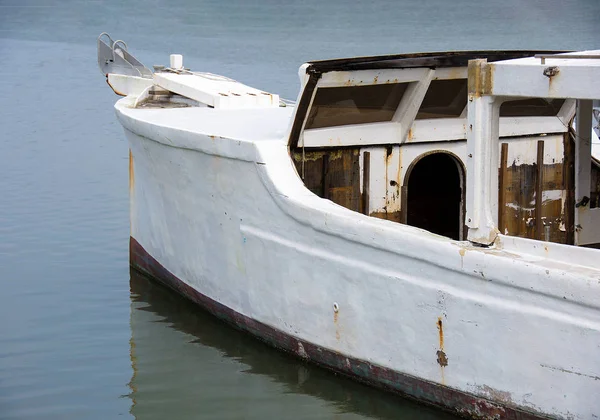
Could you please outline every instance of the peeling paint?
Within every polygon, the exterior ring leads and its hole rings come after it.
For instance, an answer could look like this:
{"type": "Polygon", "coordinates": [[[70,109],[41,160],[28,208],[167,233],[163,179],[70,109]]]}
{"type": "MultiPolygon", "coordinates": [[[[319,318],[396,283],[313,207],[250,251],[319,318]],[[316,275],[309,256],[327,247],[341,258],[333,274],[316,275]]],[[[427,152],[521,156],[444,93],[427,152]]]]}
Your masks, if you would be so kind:
{"type": "Polygon", "coordinates": [[[486,385],[482,385],[477,387],[477,389],[489,398],[495,401],[499,401],[504,403],[509,404],[513,403],[511,394],[508,392],[495,389],[486,385]]]}

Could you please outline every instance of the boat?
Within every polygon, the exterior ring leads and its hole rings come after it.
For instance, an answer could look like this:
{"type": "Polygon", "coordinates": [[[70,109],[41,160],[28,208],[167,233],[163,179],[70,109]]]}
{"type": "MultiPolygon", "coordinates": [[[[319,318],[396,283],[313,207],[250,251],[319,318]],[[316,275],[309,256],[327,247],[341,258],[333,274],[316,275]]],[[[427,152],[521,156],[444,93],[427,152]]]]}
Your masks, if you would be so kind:
{"type": "Polygon", "coordinates": [[[408,54],[313,61],[299,67],[300,91],[295,103],[223,76],[186,69],[181,54],[170,54],[168,65],[146,68],[129,52],[126,44],[103,33],[98,40],[98,64],[110,87],[121,96],[114,107],[129,144],[130,260],[133,269],[170,287],[210,313],[278,349],[357,380],[469,418],[498,419],[591,419],[600,417],[600,163],[596,117],[600,95],[600,51],[475,51],[408,54]]]}

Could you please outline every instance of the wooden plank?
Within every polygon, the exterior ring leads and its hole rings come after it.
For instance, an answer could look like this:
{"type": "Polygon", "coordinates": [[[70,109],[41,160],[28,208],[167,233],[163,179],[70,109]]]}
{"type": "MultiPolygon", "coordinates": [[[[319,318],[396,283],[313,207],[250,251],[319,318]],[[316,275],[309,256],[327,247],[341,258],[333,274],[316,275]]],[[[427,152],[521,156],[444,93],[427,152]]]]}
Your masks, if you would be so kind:
{"type": "Polygon", "coordinates": [[[498,201],[498,226],[501,233],[504,233],[506,228],[505,223],[506,199],[505,201],[506,187],[506,183],[505,179],[507,170],[508,150],[508,143],[505,142],[501,144],[501,166],[499,172],[499,178],[498,201]]]}
{"type": "Polygon", "coordinates": [[[362,202],[362,206],[363,214],[369,215],[369,200],[370,178],[370,152],[366,151],[363,154],[363,185],[362,202]]]}
{"type": "Polygon", "coordinates": [[[329,177],[328,179],[329,165],[329,155],[324,155],[322,161],[322,189],[323,193],[322,197],[326,199],[329,199],[330,195],[329,194],[330,186],[329,177]]]}
{"type": "Polygon", "coordinates": [[[563,171],[564,187],[567,191],[564,214],[564,219],[566,234],[566,243],[572,245],[574,244],[574,232],[575,188],[575,171],[574,164],[575,160],[574,143],[570,133],[566,133],[563,140],[564,148],[564,158],[563,171]]]}
{"type": "Polygon", "coordinates": [[[544,141],[540,139],[537,143],[536,175],[536,185],[535,208],[536,237],[536,239],[541,240],[543,236],[542,209],[543,186],[544,148],[544,141]]]}

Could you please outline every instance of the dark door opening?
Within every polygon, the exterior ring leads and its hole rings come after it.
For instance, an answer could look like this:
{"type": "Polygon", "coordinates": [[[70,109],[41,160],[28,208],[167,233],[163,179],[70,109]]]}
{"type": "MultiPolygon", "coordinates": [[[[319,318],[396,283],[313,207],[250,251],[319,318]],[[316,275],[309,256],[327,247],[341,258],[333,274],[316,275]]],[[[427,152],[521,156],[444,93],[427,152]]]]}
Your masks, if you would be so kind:
{"type": "Polygon", "coordinates": [[[427,230],[433,233],[441,235],[457,240],[461,239],[461,232],[463,228],[462,193],[463,172],[460,163],[453,157],[446,153],[434,153],[420,159],[413,167],[409,174],[406,205],[407,217],[407,224],[427,230]]]}

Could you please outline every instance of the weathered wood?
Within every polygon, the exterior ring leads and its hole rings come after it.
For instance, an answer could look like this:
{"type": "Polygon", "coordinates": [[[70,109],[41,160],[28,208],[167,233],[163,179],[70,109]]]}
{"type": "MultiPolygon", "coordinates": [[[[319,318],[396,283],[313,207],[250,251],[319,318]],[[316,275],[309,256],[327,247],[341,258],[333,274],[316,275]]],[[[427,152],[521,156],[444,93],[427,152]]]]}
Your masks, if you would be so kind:
{"type": "Polygon", "coordinates": [[[329,157],[328,155],[324,155],[322,159],[322,189],[323,193],[322,197],[326,199],[329,199],[329,192],[330,186],[328,181],[329,161],[329,157]]]}
{"type": "Polygon", "coordinates": [[[563,211],[564,215],[565,231],[565,243],[573,245],[574,243],[574,232],[575,188],[575,166],[574,143],[570,133],[565,133],[563,141],[564,149],[563,171],[562,176],[566,191],[566,197],[563,211]]]}
{"type": "Polygon", "coordinates": [[[366,151],[363,154],[363,185],[362,202],[362,206],[363,214],[369,215],[369,200],[370,178],[370,152],[366,151]]]}
{"type": "Polygon", "coordinates": [[[317,151],[305,152],[304,157],[301,149],[292,154],[293,160],[297,171],[300,175],[304,171],[304,177],[303,182],[306,187],[315,194],[321,197],[324,197],[323,184],[323,159],[325,155],[325,152],[317,151]]]}
{"type": "Polygon", "coordinates": [[[504,233],[505,225],[505,213],[506,209],[505,192],[506,187],[505,180],[505,175],[507,170],[508,148],[508,143],[505,142],[501,144],[501,166],[499,171],[498,212],[498,226],[500,231],[504,233]]]}
{"type": "Polygon", "coordinates": [[[536,239],[541,240],[543,237],[542,208],[543,184],[544,153],[544,141],[540,139],[537,143],[536,174],[536,188],[535,203],[536,239]]]}

